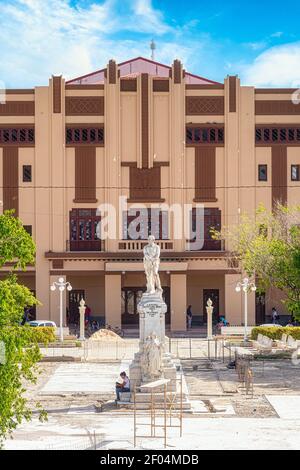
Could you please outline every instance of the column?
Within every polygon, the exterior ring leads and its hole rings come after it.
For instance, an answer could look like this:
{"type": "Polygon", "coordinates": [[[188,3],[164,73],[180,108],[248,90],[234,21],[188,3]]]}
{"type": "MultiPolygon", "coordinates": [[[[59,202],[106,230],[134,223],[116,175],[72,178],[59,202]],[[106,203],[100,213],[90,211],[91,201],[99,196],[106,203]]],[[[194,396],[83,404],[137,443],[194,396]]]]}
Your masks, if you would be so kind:
{"type": "Polygon", "coordinates": [[[50,222],[52,210],[50,201],[51,199],[51,182],[50,177],[51,173],[50,156],[50,111],[49,107],[50,99],[49,87],[37,87],[35,90],[35,150],[34,173],[34,180],[37,184],[34,189],[35,193],[35,240],[37,248],[36,253],[36,262],[35,266],[36,272],[36,293],[37,299],[42,303],[37,308],[37,319],[49,319],[55,321],[57,320],[51,317],[50,298],[50,282],[49,271],[50,267],[49,262],[45,257],[45,253],[51,249],[51,226],[50,222]]]}
{"type": "Polygon", "coordinates": [[[66,232],[68,222],[67,217],[68,213],[66,209],[66,170],[65,147],[65,81],[59,76],[50,78],[49,86],[50,104],[49,115],[49,119],[51,127],[51,132],[49,140],[49,144],[51,189],[51,198],[50,202],[51,206],[51,239],[51,250],[60,252],[66,250],[66,241],[69,237],[66,232]]]}
{"type": "Polygon", "coordinates": [[[106,274],[105,277],[105,323],[110,325],[114,327],[116,326],[121,327],[121,274],[106,274]]]}
{"type": "MultiPolygon", "coordinates": [[[[119,199],[121,183],[120,148],[120,80],[117,65],[114,60],[110,60],[106,70],[106,75],[104,91],[105,107],[105,138],[104,157],[105,179],[105,185],[104,198],[105,202],[111,204],[115,209],[118,218],[119,199]]],[[[105,241],[105,251],[116,251],[119,235],[117,232],[117,241],[109,236],[105,241]]],[[[120,228],[117,225],[117,230],[120,228]]]]}
{"type": "MultiPolygon", "coordinates": [[[[180,60],[174,60],[172,68],[172,78],[170,81],[170,117],[169,121],[170,129],[170,155],[169,178],[170,183],[169,198],[170,205],[175,204],[179,204],[182,208],[185,201],[186,190],[183,188],[190,186],[191,182],[186,179],[187,174],[186,161],[186,151],[184,143],[186,138],[185,133],[185,85],[184,72],[180,60]]],[[[178,239],[174,239],[174,251],[181,251],[185,249],[185,242],[183,237],[178,239]]],[[[176,222],[174,219],[175,215],[171,213],[170,223],[173,230],[171,237],[174,235],[174,229],[176,222]]]]}
{"type": "Polygon", "coordinates": [[[171,290],[171,331],[186,331],[186,319],[187,297],[186,274],[171,274],[170,278],[171,290]]]}
{"type": "MultiPolygon", "coordinates": [[[[229,227],[232,225],[239,223],[240,199],[240,190],[239,186],[240,182],[240,100],[240,82],[237,77],[232,76],[225,79],[224,85],[225,99],[225,144],[224,149],[225,179],[225,191],[224,189],[225,205],[222,224],[229,227]]],[[[230,240],[225,248],[230,249],[230,240]]]]}
{"type": "Polygon", "coordinates": [[[241,274],[225,274],[225,316],[226,318],[232,326],[239,325],[243,324],[243,292],[236,293],[235,289],[236,285],[241,279],[241,274]]]}
{"type": "MultiPolygon", "coordinates": [[[[225,314],[226,318],[232,326],[236,325],[239,326],[244,324],[244,292],[242,291],[238,293],[235,289],[237,282],[241,281],[241,274],[225,274],[225,314]]],[[[248,302],[248,326],[255,326],[255,310],[256,306],[255,297],[255,292],[250,291],[247,296],[248,302]]]]}

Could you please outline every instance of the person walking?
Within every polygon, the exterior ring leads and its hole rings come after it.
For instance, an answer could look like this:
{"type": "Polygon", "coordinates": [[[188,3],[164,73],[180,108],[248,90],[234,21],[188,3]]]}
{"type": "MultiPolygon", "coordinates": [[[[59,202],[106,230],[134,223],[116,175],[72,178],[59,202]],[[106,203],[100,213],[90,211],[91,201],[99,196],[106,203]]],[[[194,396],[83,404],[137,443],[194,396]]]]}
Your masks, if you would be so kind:
{"type": "Polygon", "coordinates": [[[91,315],[91,308],[87,305],[86,304],[85,315],[85,324],[86,328],[90,323],[91,315]]]}
{"type": "Polygon", "coordinates": [[[273,306],[271,315],[272,317],[272,322],[273,324],[277,324],[279,319],[279,316],[275,307],[274,308],[273,306]]]}
{"type": "Polygon", "coordinates": [[[190,329],[191,329],[192,325],[192,305],[189,305],[186,312],[187,322],[187,328],[190,329]]]}

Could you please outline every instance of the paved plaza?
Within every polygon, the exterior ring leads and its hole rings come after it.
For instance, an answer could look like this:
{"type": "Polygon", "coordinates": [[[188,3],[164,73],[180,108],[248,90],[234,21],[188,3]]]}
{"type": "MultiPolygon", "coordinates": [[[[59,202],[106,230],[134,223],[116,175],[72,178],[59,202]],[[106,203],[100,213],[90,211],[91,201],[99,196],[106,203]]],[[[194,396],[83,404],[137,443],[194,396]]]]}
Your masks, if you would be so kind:
{"type": "MultiPolygon", "coordinates": [[[[97,449],[133,449],[133,420],[131,416],[113,416],[105,414],[94,413],[86,406],[81,412],[74,410],[61,414],[50,414],[48,423],[42,424],[35,418],[32,422],[21,425],[15,435],[14,440],[7,440],[5,449],[74,449],[93,448],[95,437],[97,449]]],[[[172,428],[168,432],[168,449],[291,449],[300,449],[300,419],[280,419],[276,417],[263,419],[245,418],[238,419],[229,417],[216,419],[206,418],[184,418],[183,438],[178,436],[178,430],[172,428]]],[[[137,449],[163,449],[163,439],[144,439],[138,441],[137,449]]]]}
{"type": "MultiPolygon", "coordinates": [[[[273,359],[253,362],[254,385],[253,394],[247,394],[238,380],[236,371],[226,367],[229,357],[222,358],[222,354],[216,359],[208,359],[206,341],[197,340],[198,357],[186,357],[190,345],[185,340],[178,347],[179,353],[184,358],[176,358],[177,364],[181,364],[184,377],[184,386],[189,395],[191,410],[183,415],[183,435],[180,439],[178,428],[168,429],[168,449],[300,449],[300,367],[293,365],[289,359],[273,359]]],[[[94,360],[81,362],[74,356],[73,361],[59,362],[58,358],[54,361],[41,363],[41,373],[36,384],[30,386],[26,393],[30,405],[34,410],[34,405],[38,400],[48,413],[48,422],[40,423],[35,411],[31,422],[21,424],[4,446],[8,449],[133,449],[133,412],[125,407],[116,407],[114,401],[114,384],[121,370],[128,370],[130,359],[94,360]]],[[[137,448],[163,448],[163,439],[138,439],[137,448]]],[[[143,410],[140,415],[142,422],[148,422],[149,414],[143,410]]],[[[150,429],[146,427],[146,434],[150,434],[150,429]]]]}
{"type": "Polygon", "coordinates": [[[129,361],[122,361],[124,362],[111,364],[90,364],[72,363],[60,364],[43,388],[40,393],[45,395],[61,393],[81,393],[98,394],[113,393],[114,388],[114,384],[120,372],[124,370],[128,371],[129,361]]]}

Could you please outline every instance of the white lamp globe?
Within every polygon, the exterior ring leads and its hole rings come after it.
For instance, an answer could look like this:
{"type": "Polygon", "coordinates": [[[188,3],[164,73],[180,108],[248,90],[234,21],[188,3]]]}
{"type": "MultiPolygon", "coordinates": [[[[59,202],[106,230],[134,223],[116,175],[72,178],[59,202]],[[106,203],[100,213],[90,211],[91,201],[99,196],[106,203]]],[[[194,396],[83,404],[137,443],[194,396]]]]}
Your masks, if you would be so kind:
{"type": "Polygon", "coordinates": [[[71,291],[72,290],[72,286],[70,285],[68,285],[67,288],[68,291],[71,291]]]}
{"type": "Polygon", "coordinates": [[[240,292],[241,291],[241,287],[240,286],[236,286],[235,288],[236,292],[240,292]]]}
{"type": "Polygon", "coordinates": [[[64,278],[60,277],[58,280],[59,283],[64,283],[64,278]]]}
{"type": "Polygon", "coordinates": [[[53,285],[50,286],[51,291],[55,291],[56,289],[57,288],[53,285]]]}

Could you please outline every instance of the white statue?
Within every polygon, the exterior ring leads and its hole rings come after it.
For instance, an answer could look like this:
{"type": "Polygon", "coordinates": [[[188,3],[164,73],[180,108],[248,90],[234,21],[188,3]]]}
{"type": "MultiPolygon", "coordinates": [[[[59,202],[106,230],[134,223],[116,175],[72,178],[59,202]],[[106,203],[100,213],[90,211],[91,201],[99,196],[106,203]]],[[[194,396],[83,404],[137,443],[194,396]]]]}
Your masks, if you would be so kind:
{"type": "Polygon", "coordinates": [[[148,238],[149,243],[145,246],[143,250],[144,256],[144,267],[147,280],[147,293],[153,294],[157,291],[162,294],[162,291],[159,274],[158,273],[160,261],[160,249],[159,245],[155,243],[155,238],[152,234],[148,238]]]}
{"type": "Polygon", "coordinates": [[[144,351],[142,359],[144,373],[146,373],[147,377],[151,379],[161,377],[162,371],[162,352],[160,342],[157,336],[153,333],[147,337],[144,346],[144,351]]]}

